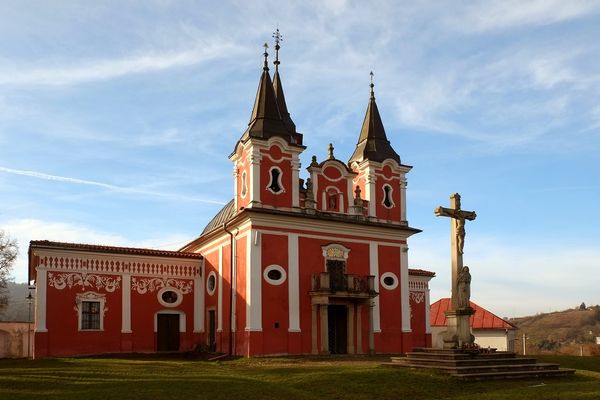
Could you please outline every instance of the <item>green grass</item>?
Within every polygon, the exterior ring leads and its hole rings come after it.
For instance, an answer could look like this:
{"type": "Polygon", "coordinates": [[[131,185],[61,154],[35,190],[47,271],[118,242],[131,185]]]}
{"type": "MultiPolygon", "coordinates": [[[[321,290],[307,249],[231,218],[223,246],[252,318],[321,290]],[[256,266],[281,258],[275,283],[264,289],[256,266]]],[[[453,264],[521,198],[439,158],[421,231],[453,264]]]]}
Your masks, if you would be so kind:
{"type": "Polygon", "coordinates": [[[600,358],[561,357],[547,361],[558,361],[565,367],[580,368],[575,377],[554,379],[477,382],[461,382],[439,373],[421,370],[409,370],[381,365],[382,358],[352,360],[344,358],[259,358],[214,362],[144,357],[137,359],[55,359],[28,361],[24,360],[0,360],[0,399],[103,399],[142,399],[146,400],[179,398],[184,399],[279,399],[283,400],[302,399],[466,399],[600,399],[600,358]]]}

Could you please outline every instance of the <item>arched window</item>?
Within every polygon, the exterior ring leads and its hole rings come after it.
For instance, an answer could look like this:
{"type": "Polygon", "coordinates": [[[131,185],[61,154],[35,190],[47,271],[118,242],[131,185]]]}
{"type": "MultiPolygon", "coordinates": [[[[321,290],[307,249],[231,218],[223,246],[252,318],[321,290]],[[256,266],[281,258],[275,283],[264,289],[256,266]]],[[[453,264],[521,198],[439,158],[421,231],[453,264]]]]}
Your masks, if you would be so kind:
{"type": "Polygon", "coordinates": [[[385,184],[382,188],[383,192],[383,199],[382,204],[387,208],[392,208],[394,205],[392,198],[393,189],[392,188],[389,184],[385,184]]]}
{"type": "Polygon", "coordinates": [[[277,167],[272,167],[269,172],[270,176],[270,181],[267,187],[267,191],[268,190],[275,194],[279,194],[279,193],[283,192],[282,177],[282,171],[277,167]]]}

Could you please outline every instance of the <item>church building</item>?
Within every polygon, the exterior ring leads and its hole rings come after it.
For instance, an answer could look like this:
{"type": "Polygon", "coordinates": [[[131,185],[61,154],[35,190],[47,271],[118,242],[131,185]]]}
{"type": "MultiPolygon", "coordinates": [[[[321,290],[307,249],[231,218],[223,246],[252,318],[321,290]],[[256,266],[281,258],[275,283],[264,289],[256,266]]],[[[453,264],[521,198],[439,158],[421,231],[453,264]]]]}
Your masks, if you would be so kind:
{"type": "Polygon", "coordinates": [[[104,353],[208,350],[237,355],[403,353],[415,347],[431,345],[429,290],[428,283],[435,273],[408,267],[408,238],[421,231],[409,226],[406,210],[406,176],[412,167],[404,164],[388,140],[375,100],[373,83],[355,151],[345,162],[337,158],[330,143],[326,160],[311,159],[306,180],[300,178],[300,157],[306,148],[287,109],[279,68],[279,40],[276,34],[274,73],[271,77],[265,46],[264,63],[248,127],[235,144],[229,157],[234,170],[232,200],[210,221],[199,236],[177,251],[170,251],[32,240],[29,250],[29,274],[36,287],[34,356],[46,357],[104,353]]]}

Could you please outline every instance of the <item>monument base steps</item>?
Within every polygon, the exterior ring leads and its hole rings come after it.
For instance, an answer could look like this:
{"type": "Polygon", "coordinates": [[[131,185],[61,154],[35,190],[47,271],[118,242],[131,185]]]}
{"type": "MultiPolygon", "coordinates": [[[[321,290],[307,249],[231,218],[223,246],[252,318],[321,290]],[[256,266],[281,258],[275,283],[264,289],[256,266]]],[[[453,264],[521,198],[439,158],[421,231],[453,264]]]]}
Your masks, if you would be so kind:
{"type": "Polygon", "coordinates": [[[538,363],[536,359],[516,357],[516,353],[508,352],[497,352],[483,353],[451,349],[415,348],[404,357],[392,357],[390,362],[385,364],[398,367],[433,369],[448,373],[452,376],[464,380],[482,380],[553,377],[574,375],[575,369],[560,369],[558,364],[538,363]]]}

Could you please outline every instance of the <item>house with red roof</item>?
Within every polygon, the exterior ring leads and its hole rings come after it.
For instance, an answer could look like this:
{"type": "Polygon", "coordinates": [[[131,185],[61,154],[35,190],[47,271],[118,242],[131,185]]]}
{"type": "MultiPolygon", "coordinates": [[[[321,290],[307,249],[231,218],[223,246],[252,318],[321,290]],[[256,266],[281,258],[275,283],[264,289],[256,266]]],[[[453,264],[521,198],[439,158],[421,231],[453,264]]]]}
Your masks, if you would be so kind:
{"type": "MultiPolygon", "coordinates": [[[[514,351],[515,334],[517,327],[509,322],[501,318],[484,308],[470,300],[470,306],[476,311],[470,318],[471,331],[475,338],[475,343],[484,348],[494,348],[500,351],[514,351]]],[[[446,331],[446,320],[445,311],[449,310],[450,306],[450,298],[443,298],[430,305],[430,321],[432,337],[432,347],[443,348],[443,336],[446,331]]]]}

